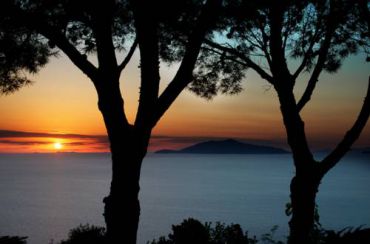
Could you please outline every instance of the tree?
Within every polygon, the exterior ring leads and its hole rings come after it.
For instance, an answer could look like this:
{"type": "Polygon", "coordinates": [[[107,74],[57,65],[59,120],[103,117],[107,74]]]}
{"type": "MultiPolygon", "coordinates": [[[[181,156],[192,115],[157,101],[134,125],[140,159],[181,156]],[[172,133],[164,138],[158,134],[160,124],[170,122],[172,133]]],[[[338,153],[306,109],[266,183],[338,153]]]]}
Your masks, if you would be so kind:
{"type": "Polygon", "coordinates": [[[112,178],[109,196],[104,199],[105,206],[104,213],[108,238],[111,243],[123,236],[128,244],[136,243],[136,237],[140,212],[140,206],[138,198],[141,163],[146,154],[152,129],[181,92],[192,82],[197,85],[192,88],[201,86],[206,79],[221,80],[217,86],[221,93],[234,93],[240,90],[239,82],[243,75],[238,71],[231,72],[230,64],[223,65],[219,70],[211,70],[211,66],[200,65],[202,59],[207,59],[208,64],[216,62],[214,53],[210,58],[202,47],[203,38],[214,39],[212,30],[221,30],[226,24],[216,24],[220,18],[221,0],[197,1],[186,0],[180,1],[149,1],[139,0],[135,1],[113,0],[102,1],[70,0],[33,1],[29,0],[1,0],[0,5],[0,87],[2,93],[9,93],[31,82],[24,74],[38,72],[41,67],[47,64],[48,58],[62,51],[92,82],[98,95],[98,107],[103,117],[110,143],[112,162],[112,178]],[[119,86],[121,74],[138,46],[140,50],[140,59],[141,81],[139,104],[134,124],[128,122],[124,109],[124,101],[119,86]],[[179,67],[173,79],[161,94],[159,94],[159,62],[179,62],[179,67]],[[126,53],[125,59],[118,63],[117,53],[126,53]],[[97,66],[89,60],[90,55],[97,55],[97,66]]]}
{"type": "MultiPolygon", "coordinates": [[[[236,1],[229,9],[231,26],[225,33],[224,41],[221,45],[209,40],[205,41],[214,53],[220,53],[225,60],[231,60],[255,71],[276,90],[287,135],[287,140],[292,152],[296,171],[290,186],[292,213],[292,217],[289,223],[290,229],[289,243],[309,243],[311,231],[314,225],[315,199],[321,182],[327,172],[334,167],[349,150],[360,134],[368,119],[370,111],[370,87],[369,87],[361,110],[353,125],[334,149],[321,161],[316,160],[308,144],[301,111],[310,100],[320,76],[324,72],[332,73],[337,71],[345,58],[352,54],[359,52],[362,47],[365,51],[369,46],[369,14],[367,1],[326,0],[296,1],[284,0],[286,1],[262,1],[258,3],[249,1],[236,1]],[[306,87],[301,97],[297,99],[293,90],[298,79],[304,79],[303,73],[309,74],[306,87]],[[294,71],[293,63],[298,64],[294,71]]],[[[203,91],[197,92],[202,95],[203,91]]]]}

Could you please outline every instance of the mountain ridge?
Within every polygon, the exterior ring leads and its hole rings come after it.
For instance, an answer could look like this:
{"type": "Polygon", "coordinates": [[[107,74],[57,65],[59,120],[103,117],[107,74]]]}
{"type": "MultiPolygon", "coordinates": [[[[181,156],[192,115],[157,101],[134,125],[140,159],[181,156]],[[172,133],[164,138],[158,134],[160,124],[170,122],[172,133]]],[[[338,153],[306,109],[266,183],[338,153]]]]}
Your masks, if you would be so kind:
{"type": "Polygon", "coordinates": [[[203,154],[282,154],[289,153],[289,151],[280,148],[268,146],[257,145],[248,143],[244,143],[233,139],[226,139],[224,140],[213,140],[201,142],[184,148],[179,150],[173,150],[165,149],[156,151],[155,153],[170,154],[182,153],[203,154]]]}

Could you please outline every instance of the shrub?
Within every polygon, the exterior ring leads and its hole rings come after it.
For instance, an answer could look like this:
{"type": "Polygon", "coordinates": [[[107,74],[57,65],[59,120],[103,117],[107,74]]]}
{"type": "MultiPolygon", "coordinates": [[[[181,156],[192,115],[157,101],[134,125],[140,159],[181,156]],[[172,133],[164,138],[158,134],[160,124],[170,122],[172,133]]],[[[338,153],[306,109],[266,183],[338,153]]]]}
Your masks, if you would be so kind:
{"type": "Polygon", "coordinates": [[[0,244],[25,244],[27,243],[26,238],[27,240],[27,237],[11,236],[3,236],[1,237],[0,238],[0,244]]]}
{"type": "Polygon", "coordinates": [[[262,243],[267,244],[284,244],[284,242],[275,240],[275,238],[274,236],[278,228],[277,224],[276,226],[275,224],[270,230],[270,232],[268,233],[263,234],[261,237],[261,239],[262,243]]]}
{"type": "Polygon", "coordinates": [[[319,240],[316,242],[319,244],[366,244],[370,243],[370,229],[364,229],[363,230],[361,226],[360,227],[354,228],[348,227],[343,229],[339,231],[327,230],[323,230],[321,231],[319,240]]]}
{"type": "Polygon", "coordinates": [[[223,243],[232,244],[253,244],[258,242],[255,238],[255,237],[252,239],[248,237],[248,233],[243,231],[240,225],[239,224],[235,224],[225,225],[224,223],[216,222],[216,223],[215,227],[210,229],[211,235],[211,242],[209,243],[216,244],[225,244],[223,243]]]}
{"type": "Polygon", "coordinates": [[[157,240],[153,240],[150,244],[216,244],[254,244],[258,241],[254,238],[252,239],[248,237],[248,233],[243,231],[239,224],[235,224],[227,225],[223,223],[217,222],[213,228],[211,223],[207,223],[203,224],[199,221],[191,218],[185,220],[179,225],[172,225],[172,233],[168,234],[168,238],[162,236],[157,240]]]}
{"type": "Polygon", "coordinates": [[[105,242],[105,228],[87,224],[85,225],[80,225],[74,229],[70,230],[67,240],[63,240],[59,243],[61,244],[104,244],[105,242]]]}

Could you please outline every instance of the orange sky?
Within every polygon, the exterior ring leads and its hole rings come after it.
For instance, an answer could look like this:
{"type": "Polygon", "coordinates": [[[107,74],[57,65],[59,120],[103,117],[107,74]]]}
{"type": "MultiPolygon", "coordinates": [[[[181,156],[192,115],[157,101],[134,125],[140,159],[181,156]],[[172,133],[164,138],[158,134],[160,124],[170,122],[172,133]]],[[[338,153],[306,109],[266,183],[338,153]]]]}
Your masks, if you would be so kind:
{"type": "MultiPolygon", "coordinates": [[[[97,98],[92,83],[68,60],[63,56],[52,60],[39,74],[33,77],[34,84],[8,96],[0,96],[0,152],[54,152],[53,143],[60,141],[64,147],[59,151],[98,152],[107,151],[107,144],[101,140],[105,130],[101,116],[97,108],[97,98]],[[45,133],[40,137],[28,135],[21,137],[9,134],[1,136],[1,130],[45,133]],[[64,136],[58,137],[58,134],[75,134],[69,137],[64,136]]],[[[178,148],[208,138],[237,138],[258,143],[286,147],[284,130],[275,91],[252,71],[248,71],[244,84],[244,92],[235,96],[219,96],[210,101],[199,98],[185,90],[154,129],[150,150],[165,148],[178,148]]],[[[312,99],[303,112],[307,134],[314,149],[332,147],[344,134],[354,120],[361,107],[367,84],[369,65],[365,63],[365,58],[361,56],[347,61],[337,74],[322,76],[312,99]]],[[[134,119],[138,98],[139,74],[137,55],[123,74],[121,79],[126,111],[130,120],[134,119]]],[[[161,76],[163,88],[173,75],[175,69],[162,64],[161,76]]],[[[370,127],[369,122],[356,146],[370,146],[370,127]]],[[[303,84],[297,84],[298,95],[303,84]]]]}

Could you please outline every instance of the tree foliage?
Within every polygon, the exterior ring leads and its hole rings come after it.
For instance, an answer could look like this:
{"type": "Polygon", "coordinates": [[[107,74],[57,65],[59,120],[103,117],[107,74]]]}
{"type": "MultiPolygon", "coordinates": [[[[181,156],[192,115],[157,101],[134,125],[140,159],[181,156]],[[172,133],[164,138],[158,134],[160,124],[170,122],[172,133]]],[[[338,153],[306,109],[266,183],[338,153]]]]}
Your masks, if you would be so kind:
{"type": "Polygon", "coordinates": [[[0,14],[0,93],[9,93],[14,91],[25,85],[29,84],[31,81],[27,76],[27,74],[35,74],[48,62],[48,58],[54,53],[49,49],[45,40],[41,36],[34,32],[22,27],[13,25],[12,20],[9,19],[0,14]]]}
{"type": "MultiPolygon", "coordinates": [[[[99,44],[97,42],[97,29],[107,12],[111,15],[110,19],[112,27],[112,40],[116,54],[128,52],[131,46],[136,47],[136,35],[135,31],[132,5],[130,1],[121,0],[102,3],[83,0],[76,1],[70,0],[36,1],[28,0],[5,0],[0,3],[1,12],[0,23],[0,55],[1,61],[0,86],[2,93],[8,93],[16,90],[26,84],[30,83],[26,72],[37,73],[48,61],[50,56],[56,55],[58,51],[63,50],[68,46],[75,48],[85,59],[97,54],[99,44]]],[[[159,24],[158,28],[159,52],[161,61],[169,65],[180,63],[184,57],[189,37],[197,24],[203,1],[186,0],[178,1],[161,0],[156,2],[155,15],[159,24]]],[[[234,94],[241,91],[240,81],[244,76],[244,72],[240,64],[232,62],[221,53],[214,52],[205,47],[201,49],[193,76],[190,81],[189,89],[197,94],[209,99],[219,92],[225,94],[234,94]]],[[[222,32],[230,21],[221,13],[216,25],[206,35],[208,39],[217,40],[216,32],[222,32]]]]}
{"type": "MultiPolygon", "coordinates": [[[[277,38],[281,39],[280,47],[281,55],[285,58],[281,64],[281,69],[288,69],[296,80],[301,73],[312,74],[307,83],[316,83],[319,75],[323,70],[330,73],[337,71],[346,57],[358,53],[360,49],[368,53],[370,45],[366,20],[360,13],[362,9],[357,2],[344,0],[313,0],[295,1],[287,0],[278,2],[266,0],[267,1],[230,1],[226,8],[227,28],[219,33],[218,39],[223,41],[216,42],[210,39],[208,43],[210,52],[221,53],[223,59],[229,60],[235,64],[254,69],[260,76],[272,83],[272,57],[271,40],[277,38]],[[271,32],[272,25],[279,23],[271,17],[271,13],[277,9],[283,9],[281,32],[274,38],[271,32]],[[283,67],[286,61],[288,67],[283,67]]],[[[205,92],[210,88],[203,85],[205,92]]]]}

